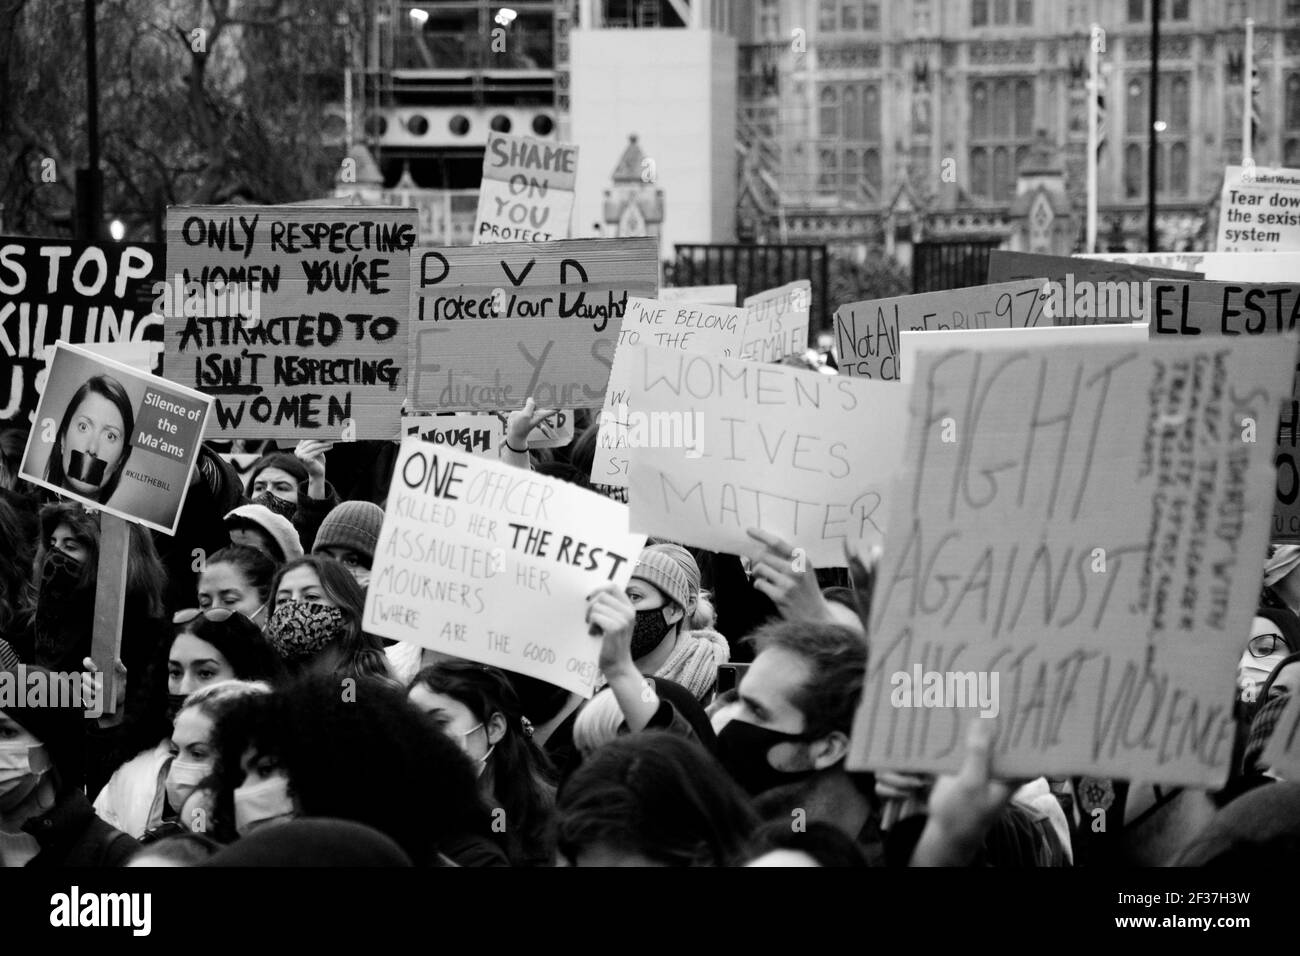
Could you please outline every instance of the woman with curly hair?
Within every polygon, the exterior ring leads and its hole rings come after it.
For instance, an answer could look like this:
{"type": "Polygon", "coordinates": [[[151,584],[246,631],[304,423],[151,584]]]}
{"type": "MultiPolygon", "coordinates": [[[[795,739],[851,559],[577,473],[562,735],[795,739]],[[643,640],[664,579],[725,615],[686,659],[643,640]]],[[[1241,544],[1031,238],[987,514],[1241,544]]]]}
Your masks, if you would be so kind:
{"type": "Polygon", "coordinates": [[[228,841],[284,819],[314,817],[348,820],[370,826],[392,838],[418,866],[455,865],[506,865],[506,856],[493,840],[490,814],[479,795],[474,767],[461,749],[389,682],[363,677],[342,692],[336,676],[312,673],[271,694],[240,699],[222,714],[216,729],[214,836],[228,841]]]}
{"type": "Polygon", "coordinates": [[[599,748],[562,783],[557,799],[558,849],[563,858],[573,866],[728,866],[743,853],[758,820],[745,794],[701,745],[666,731],[646,731],[617,739],[599,748]]]}
{"type": "Polygon", "coordinates": [[[312,554],[290,562],[281,568],[271,586],[271,614],[265,629],[267,638],[291,675],[307,672],[326,673],[356,678],[365,677],[392,679],[382,641],[362,630],[364,593],[346,567],[330,558],[312,554]]]}
{"type": "Polygon", "coordinates": [[[532,726],[525,720],[519,698],[506,675],[496,668],[458,659],[449,659],[421,670],[411,683],[407,696],[420,710],[432,716],[440,728],[474,761],[481,793],[495,811],[504,815],[507,850],[512,866],[548,866],[554,863],[554,847],[550,826],[554,808],[555,774],[547,755],[532,741],[532,726]]]}

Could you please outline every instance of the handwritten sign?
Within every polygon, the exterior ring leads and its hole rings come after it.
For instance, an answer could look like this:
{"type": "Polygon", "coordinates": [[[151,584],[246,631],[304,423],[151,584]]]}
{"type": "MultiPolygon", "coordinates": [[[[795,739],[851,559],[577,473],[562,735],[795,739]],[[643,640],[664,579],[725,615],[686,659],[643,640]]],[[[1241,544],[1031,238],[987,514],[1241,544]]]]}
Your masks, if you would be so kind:
{"type": "MultiPolygon", "coordinates": [[[[1215,336],[1261,335],[1272,336],[1289,332],[1300,317],[1300,284],[1252,284],[1244,282],[1204,282],[1152,282],[1153,317],[1150,327],[1150,337],[1210,335],[1215,336]]],[[[1296,461],[1300,442],[1300,376],[1296,376],[1282,404],[1276,443],[1277,474],[1272,535],[1274,540],[1300,541],[1300,464],[1296,461]]],[[[1259,433],[1258,440],[1269,443],[1274,433],[1259,433]]],[[[1243,389],[1248,379],[1237,385],[1243,389]]]]}
{"type": "Polygon", "coordinates": [[[1257,600],[1268,532],[1271,448],[1241,440],[1241,419],[1254,417],[1266,433],[1276,424],[1278,402],[1289,392],[1294,352],[1261,339],[1215,339],[1123,345],[985,348],[921,352],[915,365],[906,455],[895,486],[873,600],[872,651],[848,767],[953,772],[963,761],[967,724],[982,714],[999,722],[992,763],[1000,777],[1084,774],[1213,787],[1225,782],[1234,743],[1231,681],[1257,600]]]}
{"type": "Polygon", "coordinates": [[[788,355],[801,353],[808,348],[809,314],[811,299],[811,284],[809,280],[799,280],[747,297],[743,304],[747,316],[739,354],[742,358],[763,362],[777,361],[788,355]]]}
{"type": "Polygon", "coordinates": [[[296,439],[309,438],[386,439],[397,438],[409,343],[410,252],[416,237],[416,210],[373,207],[332,208],[299,206],[192,206],[167,209],[167,281],[161,291],[166,319],[166,376],[216,397],[215,437],[296,439]]]}
{"type": "Polygon", "coordinates": [[[1153,278],[1200,279],[1200,274],[1069,256],[1057,256],[993,250],[989,257],[988,282],[995,283],[1042,277],[1047,280],[1050,313],[1055,325],[1089,325],[1146,321],[1146,281],[1153,278]]]}
{"type": "Polygon", "coordinates": [[[578,148],[574,146],[490,131],[484,157],[482,182],[474,232],[474,243],[537,242],[569,238],[578,148]]]}
{"type": "Polygon", "coordinates": [[[160,370],[163,330],[162,317],[153,314],[152,284],[162,275],[162,246],[155,244],[101,243],[0,236],[0,421],[28,422],[36,408],[44,381],[47,355],[57,341],[75,343],[135,343],[150,348],[152,370],[160,370]]]}
{"type": "Polygon", "coordinates": [[[725,285],[682,287],[664,287],[659,290],[658,297],[659,301],[665,303],[691,302],[730,306],[735,306],[737,295],[737,285],[725,285]]]}
{"type": "Polygon", "coordinates": [[[1080,257],[1135,265],[1201,273],[1206,280],[1260,283],[1289,281],[1300,274],[1300,251],[1266,252],[1188,252],[1129,253],[1107,253],[1086,255],[1080,257]]]}
{"type": "Polygon", "coordinates": [[[598,641],[588,635],[584,619],[587,594],[608,581],[624,588],[646,539],[628,532],[627,507],[576,486],[441,445],[406,439],[400,447],[367,593],[364,617],[366,631],[535,677],[590,698],[597,671],[598,641]]]}
{"type": "Polygon", "coordinates": [[[733,358],[628,345],[633,419],[628,430],[629,486],[633,529],[720,552],[751,553],[754,546],[745,529],[756,526],[782,535],[819,567],[845,566],[843,541],[871,545],[881,542],[889,486],[902,453],[908,391],[890,384],[833,377],[789,366],[757,364],[733,358]]]}
{"type": "MultiPolygon", "coordinates": [[[[506,435],[506,420],[504,416],[488,413],[451,413],[435,415],[407,416],[402,417],[403,437],[417,437],[426,442],[448,445],[491,458],[500,458],[506,435]]],[[[528,448],[561,447],[573,439],[573,416],[570,410],[558,409],[552,417],[538,424],[530,433],[527,443],[528,448]]]]}
{"type": "Polygon", "coordinates": [[[59,342],[56,346],[19,472],[23,479],[94,508],[168,534],[174,534],[189,486],[211,404],[210,397],[78,347],[59,342]]]}
{"type": "Polygon", "coordinates": [[[603,403],[618,332],[629,296],[652,296],[657,288],[656,246],[653,239],[581,240],[415,250],[411,311],[415,324],[408,404],[414,411],[513,411],[531,395],[541,407],[596,408],[603,403]]]}
{"type": "Polygon", "coordinates": [[[1295,250],[1300,249],[1300,173],[1299,169],[1227,166],[1220,200],[1216,248],[1217,252],[1245,252],[1295,250]]]}
{"type": "Polygon", "coordinates": [[[627,483],[627,425],[632,409],[629,393],[632,377],[628,356],[623,355],[626,346],[646,345],[659,348],[721,356],[739,355],[747,320],[746,310],[695,302],[665,304],[660,300],[630,299],[609,379],[609,384],[601,414],[592,471],[592,482],[612,487],[625,487],[627,483]]]}
{"type": "Polygon", "coordinates": [[[1053,322],[1045,307],[1048,302],[1044,279],[1027,279],[1013,282],[850,303],[839,307],[834,316],[842,374],[854,377],[885,380],[899,380],[900,331],[921,331],[1032,327],[1053,322]]]}
{"type": "Polygon", "coordinates": [[[1120,344],[1138,345],[1148,339],[1146,323],[1130,323],[1092,326],[1051,326],[1029,329],[992,329],[972,332],[964,331],[902,332],[900,336],[901,354],[902,382],[911,383],[918,353],[924,351],[943,351],[955,349],[1001,348],[1014,346],[1031,348],[1045,346],[1120,344]]]}

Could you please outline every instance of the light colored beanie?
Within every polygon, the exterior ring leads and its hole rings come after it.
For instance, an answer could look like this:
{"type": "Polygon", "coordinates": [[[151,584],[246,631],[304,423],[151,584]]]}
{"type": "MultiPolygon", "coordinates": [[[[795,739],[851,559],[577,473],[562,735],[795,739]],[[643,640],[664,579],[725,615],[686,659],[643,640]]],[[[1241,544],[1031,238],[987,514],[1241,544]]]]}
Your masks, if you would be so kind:
{"type": "Polygon", "coordinates": [[[226,514],[224,520],[225,527],[229,530],[242,524],[252,524],[264,531],[276,542],[283,554],[286,563],[304,555],[298,531],[288,519],[259,504],[248,504],[236,508],[226,514]]]}
{"type": "Polygon", "coordinates": [[[679,545],[668,543],[647,545],[642,551],[631,576],[645,580],[659,589],[672,601],[688,611],[694,609],[699,591],[700,573],[697,563],[689,551],[679,545]]]}

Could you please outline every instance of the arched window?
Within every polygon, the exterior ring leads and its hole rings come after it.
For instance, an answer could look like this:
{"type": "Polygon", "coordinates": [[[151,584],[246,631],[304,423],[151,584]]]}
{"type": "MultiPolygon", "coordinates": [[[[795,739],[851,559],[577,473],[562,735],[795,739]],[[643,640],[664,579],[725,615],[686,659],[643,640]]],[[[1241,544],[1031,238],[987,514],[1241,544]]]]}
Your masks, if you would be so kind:
{"type": "Polygon", "coordinates": [[[1127,133],[1145,133],[1149,109],[1144,80],[1134,78],[1129,81],[1127,89],[1128,96],[1125,105],[1126,120],[1124,125],[1127,133]]]}
{"type": "Polygon", "coordinates": [[[863,115],[859,108],[858,99],[858,88],[853,84],[845,86],[843,96],[844,124],[844,140],[857,141],[863,139],[863,115]]]}
{"type": "Polygon", "coordinates": [[[1014,186],[1010,165],[1010,154],[1008,148],[1000,145],[993,150],[992,174],[993,180],[993,199],[1003,199],[1010,195],[1014,186]]]}
{"type": "Polygon", "coordinates": [[[1180,76],[1175,76],[1170,85],[1170,100],[1168,112],[1168,128],[1173,131],[1186,131],[1190,123],[1190,104],[1189,83],[1186,77],[1180,76]]]}
{"type": "Polygon", "coordinates": [[[982,198],[990,198],[989,161],[988,150],[984,147],[976,147],[971,150],[970,159],[970,176],[969,187],[972,194],[982,198]]]}
{"type": "Polygon", "coordinates": [[[867,84],[864,89],[863,102],[864,140],[876,142],[881,141],[881,114],[879,88],[876,84],[867,84]]]}
{"type": "Polygon", "coordinates": [[[1020,138],[1032,136],[1034,131],[1034,93],[1032,81],[1022,80],[1017,82],[1015,90],[1015,132],[1020,138]]]}
{"type": "Polygon", "coordinates": [[[1182,196],[1188,193],[1188,145],[1182,142],[1176,142],[1171,145],[1169,191],[1175,195],[1182,196]]]}
{"type": "Polygon", "coordinates": [[[999,80],[994,84],[992,125],[994,134],[998,136],[1007,136],[1012,133],[1013,109],[1011,83],[1006,80],[999,80]]]}
{"type": "Polygon", "coordinates": [[[878,196],[882,193],[883,183],[880,150],[869,148],[863,152],[863,178],[873,193],[878,196]]]}
{"type": "Polygon", "coordinates": [[[1300,128],[1300,74],[1292,73],[1287,76],[1285,91],[1285,126],[1289,129],[1300,128]]]}
{"type": "Polygon", "coordinates": [[[1134,198],[1144,195],[1144,189],[1143,148],[1136,144],[1130,144],[1125,148],[1124,157],[1124,172],[1125,198],[1134,198]]]}
{"type": "Polygon", "coordinates": [[[985,138],[991,134],[989,91],[986,82],[977,82],[972,85],[971,94],[971,120],[970,133],[973,138],[985,138]]]}
{"type": "Polygon", "coordinates": [[[823,85],[819,95],[819,125],[821,138],[839,136],[838,117],[838,99],[835,87],[828,85],[823,85]]]}

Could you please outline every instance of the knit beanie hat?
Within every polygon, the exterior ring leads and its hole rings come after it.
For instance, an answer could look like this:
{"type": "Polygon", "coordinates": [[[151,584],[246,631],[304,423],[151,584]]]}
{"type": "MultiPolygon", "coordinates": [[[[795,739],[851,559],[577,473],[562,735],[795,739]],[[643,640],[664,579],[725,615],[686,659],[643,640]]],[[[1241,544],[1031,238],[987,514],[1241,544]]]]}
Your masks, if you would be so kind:
{"type": "Polygon", "coordinates": [[[298,532],[291,522],[262,505],[256,504],[247,504],[234,509],[225,515],[224,523],[227,530],[234,530],[247,525],[252,525],[270,535],[282,553],[281,563],[294,560],[304,555],[298,532]]]}
{"type": "Polygon", "coordinates": [[[689,551],[679,545],[668,543],[647,545],[642,551],[631,577],[646,580],[659,589],[672,601],[687,610],[693,609],[699,589],[700,573],[697,563],[689,551]]]}
{"type": "Polygon", "coordinates": [[[320,526],[313,547],[313,553],[319,553],[326,547],[342,547],[351,549],[371,561],[374,557],[384,517],[383,509],[371,502],[362,500],[351,500],[339,504],[330,511],[320,526]]]}

